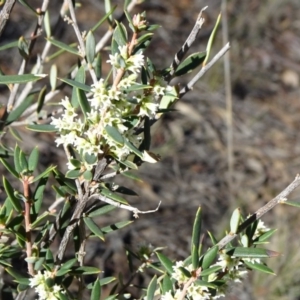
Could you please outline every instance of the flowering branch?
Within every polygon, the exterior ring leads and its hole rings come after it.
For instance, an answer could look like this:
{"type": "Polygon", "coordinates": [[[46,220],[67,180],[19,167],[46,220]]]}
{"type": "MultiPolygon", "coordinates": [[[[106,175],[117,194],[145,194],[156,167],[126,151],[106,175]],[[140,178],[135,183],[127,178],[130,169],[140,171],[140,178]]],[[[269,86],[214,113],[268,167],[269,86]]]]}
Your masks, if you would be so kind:
{"type": "Polygon", "coordinates": [[[300,177],[298,173],[297,175],[292,183],[288,186],[279,194],[265,205],[259,209],[248,218],[240,225],[239,226],[236,232],[231,232],[227,235],[220,241],[219,241],[217,245],[218,245],[219,249],[222,249],[229,243],[234,239],[243,231],[248,227],[254,222],[259,219],[265,214],[276,206],[276,205],[284,203],[287,199],[288,195],[293,192],[296,188],[300,186],[300,177]]]}

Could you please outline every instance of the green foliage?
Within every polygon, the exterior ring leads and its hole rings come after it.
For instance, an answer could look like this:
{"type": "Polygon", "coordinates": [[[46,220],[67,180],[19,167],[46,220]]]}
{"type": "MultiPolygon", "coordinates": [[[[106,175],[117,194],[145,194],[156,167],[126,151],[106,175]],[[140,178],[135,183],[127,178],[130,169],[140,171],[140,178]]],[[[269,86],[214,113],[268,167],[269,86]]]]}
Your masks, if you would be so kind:
{"type": "MultiPolygon", "coordinates": [[[[8,133],[19,142],[13,149],[1,144],[1,162],[8,174],[3,175],[3,187],[7,198],[0,207],[0,265],[5,268],[4,274],[17,284],[11,290],[11,296],[27,292],[32,287],[42,299],[82,299],[84,292],[89,293],[90,300],[99,299],[108,292],[106,299],[120,299],[125,297],[137,274],[141,274],[151,269],[152,278],[147,286],[138,287],[139,297],[150,300],[160,298],[198,299],[200,294],[205,300],[220,296],[234,280],[240,280],[248,270],[256,270],[268,274],[275,274],[261,259],[277,257],[280,253],[259,247],[267,243],[276,230],[264,228],[259,219],[244,219],[240,209],[234,210],[230,222],[229,241],[221,245],[213,234],[208,231],[211,247],[203,242],[206,233],[202,231],[203,216],[201,207],[197,210],[191,235],[190,253],[184,261],[174,261],[162,253],[162,248],[143,245],[134,250],[127,248],[127,255],[130,272],[129,278],[108,276],[95,266],[86,265],[84,258],[89,240],[94,239],[103,245],[109,234],[132,225],[133,220],[115,218],[107,222],[111,215],[119,217],[117,211],[125,209],[131,212],[135,218],[146,212],[132,206],[131,196],[139,196],[129,187],[116,185],[112,180],[117,176],[124,176],[137,181],[141,181],[134,172],[144,163],[157,163],[161,157],[151,150],[151,127],[163,115],[172,111],[172,105],[182,96],[180,83],[170,84],[172,78],[186,75],[207,64],[220,21],[219,17],[207,43],[206,50],[193,53],[184,59],[199,30],[194,32],[174,58],[171,66],[156,66],[145,54],[158,25],[148,24],[145,13],[130,16],[128,0],[124,4],[124,20],[116,19],[113,14],[116,9],[109,0],[105,1],[105,15],[83,35],[74,17],[74,6],[68,7],[72,14],[62,11],[68,21],[75,29],[78,41],[70,45],[52,37],[54,17],[48,9],[44,12],[33,9],[26,1],[21,0],[25,10],[36,16],[39,25],[43,24],[46,37],[43,53],[33,52],[34,42],[21,36],[18,41],[1,46],[0,51],[17,47],[24,66],[37,55],[36,64],[27,75],[22,67],[17,75],[6,75],[1,72],[0,83],[9,87],[11,97],[1,119],[1,136],[8,133]],[[57,146],[64,145],[68,171],[59,171],[65,167],[51,165],[43,168],[40,159],[43,155],[36,145],[31,145],[30,150],[25,150],[24,141],[15,126],[25,124],[27,129],[45,134],[55,133],[57,146]],[[57,59],[67,52],[78,61],[67,71],[63,71],[57,59]],[[99,27],[108,26],[111,33],[110,47],[103,48],[107,41],[99,40],[96,33],[99,27]],[[59,118],[50,103],[57,94],[68,93],[68,87],[73,93],[60,102],[59,118]],[[18,259],[23,261],[26,269],[19,270],[13,262],[18,259]],[[52,47],[60,49],[50,55],[48,51],[52,47]],[[67,245],[72,246],[71,257],[67,254],[67,245]],[[40,85],[36,83],[49,75],[48,79],[40,85]],[[101,60],[103,54],[110,57],[108,61],[101,60]],[[49,74],[41,74],[43,69],[48,70],[49,74]],[[83,283],[88,279],[90,283],[85,287],[83,283]],[[107,62],[111,65],[108,72],[106,66],[107,62]],[[231,236],[238,240],[233,242],[231,236]],[[52,190],[47,189],[50,183],[52,190]]],[[[300,206],[296,202],[284,202],[289,205],[300,206]]],[[[101,259],[110,251],[105,243],[105,253],[101,259]]]]}

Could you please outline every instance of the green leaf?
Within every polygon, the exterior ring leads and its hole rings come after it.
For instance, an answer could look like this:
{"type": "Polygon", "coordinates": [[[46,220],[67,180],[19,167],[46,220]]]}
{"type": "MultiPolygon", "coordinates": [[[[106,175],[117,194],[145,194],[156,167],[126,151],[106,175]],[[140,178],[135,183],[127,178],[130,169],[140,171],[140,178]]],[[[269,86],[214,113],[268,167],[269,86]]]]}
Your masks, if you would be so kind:
{"type": "Polygon", "coordinates": [[[235,209],[231,217],[230,224],[230,233],[234,234],[237,233],[238,228],[239,226],[241,215],[240,209],[238,208],[236,209],[235,209]]]}
{"type": "Polygon", "coordinates": [[[252,248],[238,247],[234,247],[236,248],[224,249],[227,255],[244,258],[265,258],[276,257],[282,255],[278,252],[276,252],[271,250],[260,248],[252,248]]]}
{"type": "Polygon", "coordinates": [[[251,269],[260,271],[267,274],[276,275],[273,270],[272,270],[265,265],[263,264],[256,263],[252,263],[248,261],[246,261],[244,260],[245,265],[251,269]]]}
{"type": "Polygon", "coordinates": [[[74,270],[75,273],[83,275],[92,275],[96,274],[96,275],[100,273],[101,271],[100,269],[95,267],[83,266],[84,267],[79,267],[74,270]]]}
{"type": "Polygon", "coordinates": [[[190,270],[189,272],[186,268],[182,267],[177,268],[182,272],[182,274],[188,278],[192,278],[190,277],[192,276],[190,270]]]}
{"type": "Polygon", "coordinates": [[[117,5],[114,6],[106,13],[104,17],[100,19],[101,20],[97,22],[91,30],[93,32],[100,26],[101,26],[102,23],[111,16],[114,11],[117,7],[117,5]]]}
{"type": "MultiPolygon", "coordinates": [[[[78,70],[75,77],[75,82],[83,84],[85,84],[86,79],[86,75],[85,70],[83,66],[81,66],[78,70]]],[[[74,86],[72,92],[71,103],[72,105],[75,109],[79,107],[79,101],[77,92],[77,88],[75,87],[74,86]]]]}
{"type": "Polygon", "coordinates": [[[54,125],[46,124],[34,124],[26,126],[27,129],[37,132],[56,132],[57,130],[55,126],[54,125]]]}
{"type": "Polygon", "coordinates": [[[157,279],[156,274],[150,282],[147,290],[147,292],[146,299],[149,300],[153,300],[154,298],[155,293],[157,286],[157,279]]]}
{"type": "Polygon", "coordinates": [[[102,57],[100,52],[98,53],[97,54],[95,62],[95,66],[94,68],[95,70],[96,76],[99,80],[102,76],[102,57]]]}
{"type": "MultiPolygon", "coordinates": [[[[47,174],[44,175],[39,181],[33,194],[33,198],[34,202],[32,205],[31,210],[32,208],[32,213],[37,215],[40,211],[41,206],[44,198],[44,193],[45,187],[47,183],[49,175],[47,174]]],[[[33,219],[32,222],[34,221],[33,219]]]]}
{"type": "Polygon", "coordinates": [[[87,60],[90,65],[92,64],[95,58],[95,49],[96,45],[94,36],[92,32],[93,31],[89,31],[86,38],[86,54],[87,60]]]}
{"type": "Polygon", "coordinates": [[[110,137],[118,144],[122,146],[124,145],[124,139],[123,137],[115,127],[108,125],[105,128],[105,130],[110,137]]]}
{"type": "Polygon", "coordinates": [[[52,44],[61,49],[70,53],[80,56],[80,54],[77,48],[76,47],[72,47],[66,44],[59,41],[55,40],[52,38],[46,38],[46,40],[47,40],[52,44]]]}
{"type": "Polygon", "coordinates": [[[93,233],[102,240],[104,241],[105,240],[104,235],[100,228],[98,226],[91,218],[87,217],[83,219],[85,220],[84,221],[87,226],[91,231],[93,233]]]}
{"type": "Polygon", "coordinates": [[[16,141],[20,142],[24,141],[23,140],[18,131],[14,128],[10,126],[8,129],[9,129],[9,131],[11,134],[16,140],[16,141]]]}
{"type": "Polygon", "coordinates": [[[44,74],[25,74],[21,75],[0,75],[0,84],[11,84],[33,82],[42,79],[47,76],[44,74]]]}
{"type": "Polygon", "coordinates": [[[16,178],[19,179],[19,173],[7,162],[4,158],[0,158],[0,160],[1,162],[10,173],[11,174],[16,178]]]}
{"type": "Polygon", "coordinates": [[[60,78],[58,78],[62,81],[72,86],[82,90],[86,92],[90,92],[91,91],[91,87],[87,85],[80,82],[75,81],[70,79],[64,78],[65,79],[60,78]]]}
{"type": "Polygon", "coordinates": [[[39,180],[44,177],[48,177],[48,174],[56,169],[56,166],[51,166],[49,167],[44,171],[42,173],[35,177],[34,178],[32,182],[35,182],[39,180]]]}
{"type": "Polygon", "coordinates": [[[31,223],[31,228],[34,229],[38,227],[42,222],[44,223],[48,218],[49,215],[51,215],[50,212],[47,211],[45,212],[41,215],[38,217],[37,217],[35,221],[31,223]]]}
{"type": "Polygon", "coordinates": [[[38,103],[37,105],[37,109],[36,111],[38,115],[41,111],[42,107],[43,107],[46,94],[47,90],[47,86],[45,85],[41,90],[39,93],[38,99],[37,102],[38,103]]]}
{"type": "Polygon", "coordinates": [[[114,193],[108,189],[104,188],[101,190],[101,194],[106,197],[115,201],[123,204],[128,205],[128,202],[122,197],[114,193]]]}
{"type": "Polygon", "coordinates": [[[85,153],[84,156],[84,161],[89,164],[92,165],[93,165],[97,162],[98,158],[95,154],[91,154],[85,153]]]}
{"type": "Polygon", "coordinates": [[[204,60],[206,56],[206,52],[196,52],[187,57],[178,67],[176,70],[175,75],[176,76],[181,76],[191,72],[201,64],[204,60]]]}
{"type": "Polygon", "coordinates": [[[201,272],[200,276],[204,277],[209,276],[209,275],[214,273],[222,269],[222,266],[218,265],[216,266],[214,266],[202,271],[201,272]]]}
{"type": "Polygon", "coordinates": [[[53,64],[50,69],[50,81],[51,91],[54,91],[56,89],[57,77],[57,66],[54,64],[53,64]]]}
{"type": "Polygon", "coordinates": [[[278,229],[273,229],[269,230],[257,238],[256,237],[254,245],[255,244],[258,242],[264,242],[268,240],[277,230],[278,229]]]}
{"type": "Polygon", "coordinates": [[[123,160],[125,161],[119,161],[120,164],[124,165],[129,168],[132,169],[137,170],[138,168],[136,164],[131,161],[127,160],[123,160]]]}
{"type": "Polygon", "coordinates": [[[125,46],[127,43],[128,37],[126,28],[123,24],[116,21],[116,27],[113,34],[113,38],[119,46],[125,46]]]}
{"type": "Polygon", "coordinates": [[[27,278],[23,275],[25,274],[23,274],[14,268],[9,267],[9,268],[4,269],[16,280],[22,281],[23,280],[27,278]]]}
{"type": "Polygon", "coordinates": [[[124,141],[125,146],[128,148],[135,154],[139,157],[142,158],[144,157],[143,153],[137,149],[134,145],[125,138],[124,141]]]}
{"type": "Polygon", "coordinates": [[[101,215],[106,214],[111,211],[117,208],[115,207],[117,206],[109,205],[105,205],[101,207],[90,211],[88,214],[88,216],[92,218],[96,216],[100,216],[101,215]]]}
{"type": "Polygon", "coordinates": [[[12,42],[5,44],[4,43],[1,47],[0,45],[0,51],[6,50],[12,48],[17,47],[18,45],[18,40],[12,42]]]}
{"type": "Polygon", "coordinates": [[[23,210],[21,205],[19,199],[15,196],[13,187],[10,184],[7,179],[3,176],[3,184],[4,188],[9,200],[14,208],[18,213],[21,213],[22,211],[23,210]]]}
{"type": "Polygon", "coordinates": [[[125,187],[121,186],[119,186],[115,191],[115,192],[127,195],[133,196],[137,196],[138,194],[134,191],[125,187]]]}
{"type": "Polygon", "coordinates": [[[36,169],[39,158],[39,152],[37,147],[35,147],[32,151],[28,159],[28,169],[33,172],[36,169]]]}
{"type": "Polygon", "coordinates": [[[19,1],[21,4],[32,12],[33,12],[33,14],[37,16],[38,14],[36,10],[30,5],[29,5],[27,1],[23,0],[19,0],[19,1]]]}
{"type": "Polygon", "coordinates": [[[290,205],[290,206],[299,207],[300,209],[300,203],[295,201],[285,201],[281,203],[283,204],[290,205]]]}
{"type": "Polygon", "coordinates": [[[18,44],[18,48],[19,52],[23,59],[27,60],[29,57],[29,45],[25,38],[22,35],[19,39],[18,44]]]}
{"type": "Polygon", "coordinates": [[[203,66],[205,66],[209,58],[211,49],[213,44],[214,38],[215,38],[219,23],[220,23],[221,15],[220,13],[217,19],[216,23],[212,32],[209,38],[209,39],[206,49],[206,53],[207,53],[204,63],[203,61],[203,66]]]}
{"type": "Polygon", "coordinates": [[[194,270],[198,269],[199,265],[199,252],[200,236],[201,232],[202,214],[201,207],[199,207],[197,211],[196,216],[194,222],[192,236],[191,250],[192,258],[192,265],[194,270]]]}
{"type": "Polygon", "coordinates": [[[201,266],[203,270],[204,270],[210,267],[212,263],[215,259],[218,253],[219,249],[217,245],[215,246],[214,246],[205,253],[203,257],[201,266]]]}
{"type": "Polygon", "coordinates": [[[78,101],[85,118],[87,118],[87,113],[90,113],[91,109],[89,102],[87,99],[85,92],[83,90],[76,88],[76,93],[78,101]]]}
{"type": "Polygon", "coordinates": [[[52,34],[51,33],[51,23],[50,19],[49,12],[50,11],[46,10],[43,21],[44,21],[44,26],[47,38],[50,38],[52,34]]]}
{"type": "Polygon", "coordinates": [[[218,242],[214,235],[212,233],[208,231],[208,234],[214,246],[215,245],[218,243],[218,242]]]}
{"type": "Polygon", "coordinates": [[[162,287],[161,286],[162,294],[168,293],[166,292],[172,291],[173,287],[173,284],[171,280],[169,275],[166,274],[163,278],[162,287]]]}
{"type": "Polygon", "coordinates": [[[114,277],[106,277],[102,279],[100,279],[100,285],[103,286],[108,284],[116,280],[116,278],[114,277]]]}
{"type": "Polygon", "coordinates": [[[57,277],[62,276],[68,273],[77,261],[77,258],[74,258],[64,263],[57,272],[56,275],[57,277]]]}
{"type": "Polygon", "coordinates": [[[76,179],[80,177],[82,173],[81,169],[73,169],[75,170],[70,170],[66,173],[66,177],[72,179],[76,179]]]}
{"type": "Polygon", "coordinates": [[[93,300],[99,300],[101,297],[101,287],[99,279],[97,277],[97,279],[94,283],[93,288],[92,290],[90,299],[93,300]]]}
{"type": "Polygon", "coordinates": [[[176,87],[177,86],[173,86],[171,90],[168,90],[166,94],[162,97],[159,107],[160,111],[162,109],[166,109],[170,108],[170,107],[178,98],[178,93],[176,87]]]}
{"type": "Polygon", "coordinates": [[[174,271],[173,268],[173,264],[171,260],[164,255],[158,252],[156,252],[156,254],[160,262],[164,267],[170,276],[174,271]]]}
{"type": "Polygon", "coordinates": [[[25,154],[22,150],[20,150],[19,157],[19,163],[21,168],[21,172],[28,171],[28,164],[25,154]]]}
{"type": "Polygon", "coordinates": [[[8,125],[17,120],[32,103],[33,103],[34,99],[34,95],[30,94],[32,95],[30,95],[24,99],[24,100],[19,106],[9,113],[9,114],[5,122],[6,125],[8,125]]]}
{"type": "Polygon", "coordinates": [[[114,224],[107,226],[106,226],[102,228],[101,229],[104,234],[106,234],[113,231],[120,229],[127,226],[133,222],[134,221],[120,221],[122,222],[118,222],[114,224]]]}

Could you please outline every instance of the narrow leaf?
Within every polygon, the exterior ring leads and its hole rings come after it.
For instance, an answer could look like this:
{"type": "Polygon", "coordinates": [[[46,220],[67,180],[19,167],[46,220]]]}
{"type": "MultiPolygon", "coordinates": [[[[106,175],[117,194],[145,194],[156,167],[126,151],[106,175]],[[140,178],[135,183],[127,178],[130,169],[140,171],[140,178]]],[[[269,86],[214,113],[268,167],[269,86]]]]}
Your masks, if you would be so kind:
{"type": "Polygon", "coordinates": [[[120,229],[127,226],[133,222],[134,221],[122,221],[111,225],[103,227],[102,229],[101,227],[102,232],[106,234],[113,231],[120,229]]]}
{"type": "Polygon", "coordinates": [[[118,144],[122,146],[124,145],[124,139],[123,137],[115,127],[108,125],[105,128],[105,130],[110,137],[118,144]]]}
{"type": "Polygon", "coordinates": [[[9,84],[22,83],[33,82],[41,79],[47,76],[48,75],[42,74],[25,74],[21,75],[0,75],[0,84],[9,84]]]}
{"type": "Polygon", "coordinates": [[[99,279],[97,277],[97,279],[94,283],[93,288],[91,294],[91,298],[89,299],[94,300],[99,300],[101,297],[101,287],[99,279]]]}
{"type": "Polygon", "coordinates": [[[234,247],[236,248],[226,249],[225,250],[227,255],[244,258],[264,258],[277,257],[281,255],[279,252],[276,252],[271,250],[260,248],[250,248],[238,247],[234,247]]]}
{"type": "Polygon", "coordinates": [[[76,55],[80,55],[77,48],[76,47],[72,47],[66,44],[59,41],[55,40],[51,38],[46,38],[50,43],[63,50],[76,55]]]}
{"type": "Polygon", "coordinates": [[[191,250],[192,258],[192,264],[194,270],[198,269],[199,265],[199,252],[200,236],[201,232],[202,214],[201,207],[199,207],[196,213],[196,216],[194,222],[192,236],[191,250]]]}
{"type": "Polygon", "coordinates": [[[102,240],[104,241],[105,240],[104,235],[100,228],[98,226],[91,218],[87,217],[83,219],[85,220],[84,221],[87,226],[91,231],[92,232],[98,237],[102,240]]]}
{"type": "Polygon", "coordinates": [[[230,233],[235,234],[237,232],[240,221],[241,215],[240,209],[238,208],[236,209],[235,209],[231,217],[230,224],[230,233]]]}
{"type": "Polygon", "coordinates": [[[13,188],[5,177],[3,175],[3,185],[6,193],[11,203],[15,210],[19,213],[23,212],[21,211],[23,210],[21,205],[19,199],[15,197],[14,193],[14,189],[13,188]]]}
{"type": "Polygon", "coordinates": [[[88,213],[88,216],[92,218],[96,216],[100,216],[101,215],[106,214],[111,211],[117,208],[115,207],[117,206],[110,205],[107,205],[103,206],[88,213]]]}
{"type": "Polygon", "coordinates": [[[122,197],[114,193],[108,189],[103,188],[101,191],[101,194],[106,197],[115,201],[123,204],[128,205],[128,202],[122,197]]]}
{"type": "Polygon", "coordinates": [[[56,132],[57,130],[54,125],[46,124],[34,124],[26,126],[27,129],[37,132],[56,132]]]}
{"type": "Polygon", "coordinates": [[[206,52],[196,52],[187,57],[178,67],[176,70],[175,75],[176,76],[181,76],[191,72],[201,64],[204,60],[206,56],[206,52]]]}
{"type": "Polygon", "coordinates": [[[1,158],[0,159],[1,162],[10,173],[11,174],[16,178],[19,179],[19,174],[5,159],[1,158]]]}
{"type": "Polygon", "coordinates": [[[69,79],[63,78],[65,79],[60,78],[58,78],[62,81],[72,86],[82,90],[86,92],[90,92],[91,91],[91,87],[82,83],[69,79]]]}
{"type": "Polygon", "coordinates": [[[157,279],[156,274],[150,282],[147,290],[147,292],[146,299],[148,300],[152,300],[154,299],[154,295],[157,287],[157,279]]]}
{"type": "Polygon", "coordinates": [[[171,260],[161,253],[157,252],[156,253],[156,254],[160,262],[164,267],[170,276],[174,271],[173,268],[173,264],[171,260]]]}
{"type": "Polygon", "coordinates": [[[32,151],[28,159],[28,169],[33,172],[36,169],[39,158],[39,152],[37,147],[35,147],[32,151]]]}
{"type": "Polygon", "coordinates": [[[92,64],[95,58],[95,49],[96,45],[94,36],[92,32],[93,31],[89,31],[86,38],[86,54],[87,60],[90,65],[92,64]]]}
{"type": "Polygon", "coordinates": [[[273,275],[276,275],[273,270],[272,270],[266,266],[262,264],[247,262],[249,261],[244,261],[245,265],[246,265],[251,269],[261,271],[261,272],[273,275]]]}
{"type": "Polygon", "coordinates": [[[203,270],[209,268],[215,259],[218,253],[219,248],[218,248],[217,244],[216,246],[214,246],[205,253],[203,257],[202,264],[202,266],[201,264],[203,270]]]}
{"type": "Polygon", "coordinates": [[[13,122],[17,120],[32,103],[33,103],[34,99],[34,95],[29,95],[29,96],[25,98],[23,102],[16,108],[14,110],[10,112],[5,122],[6,125],[8,125],[13,122]]]}

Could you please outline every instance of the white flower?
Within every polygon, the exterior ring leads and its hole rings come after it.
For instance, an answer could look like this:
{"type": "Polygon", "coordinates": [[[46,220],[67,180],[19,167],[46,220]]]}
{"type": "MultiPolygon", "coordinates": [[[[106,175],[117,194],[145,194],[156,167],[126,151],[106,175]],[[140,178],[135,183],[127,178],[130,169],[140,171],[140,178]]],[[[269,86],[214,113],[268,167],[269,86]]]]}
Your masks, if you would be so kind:
{"type": "Polygon", "coordinates": [[[130,56],[126,61],[126,69],[132,72],[133,73],[138,73],[140,72],[140,68],[143,66],[144,62],[144,55],[140,53],[130,56]]]}
{"type": "Polygon", "coordinates": [[[177,299],[173,297],[171,291],[168,291],[168,292],[163,295],[162,294],[161,300],[173,300],[177,299]]]}
{"type": "Polygon", "coordinates": [[[109,63],[113,66],[117,68],[121,67],[120,66],[118,61],[119,59],[119,53],[116,53],[113,55],[110,54],[109,57],[111,59],[107,60],[107,63],[109,63]]]}
{"type": "Polygon", "coordinates": [[[153,89],[154,94],[157,96],[161,95],[163,96],[166,89],[165,87],[159,85],[155,85],[153,89]]]}
{"type": "Polygon", "coordinates": [[[47,279],[52,277],[52,273],[50,271],[46,271],[42,274],[41,271],[37,271],[39,272],[33,277],[29,279],[31,287],[35,287],[35,291],[38,295],[39,296],[38,300],[55,300],[59,299],[59,292],[63,292],[61,286],[60,286],[56,284],[51,287],[49,287],[46,283],[47,279]]]}

